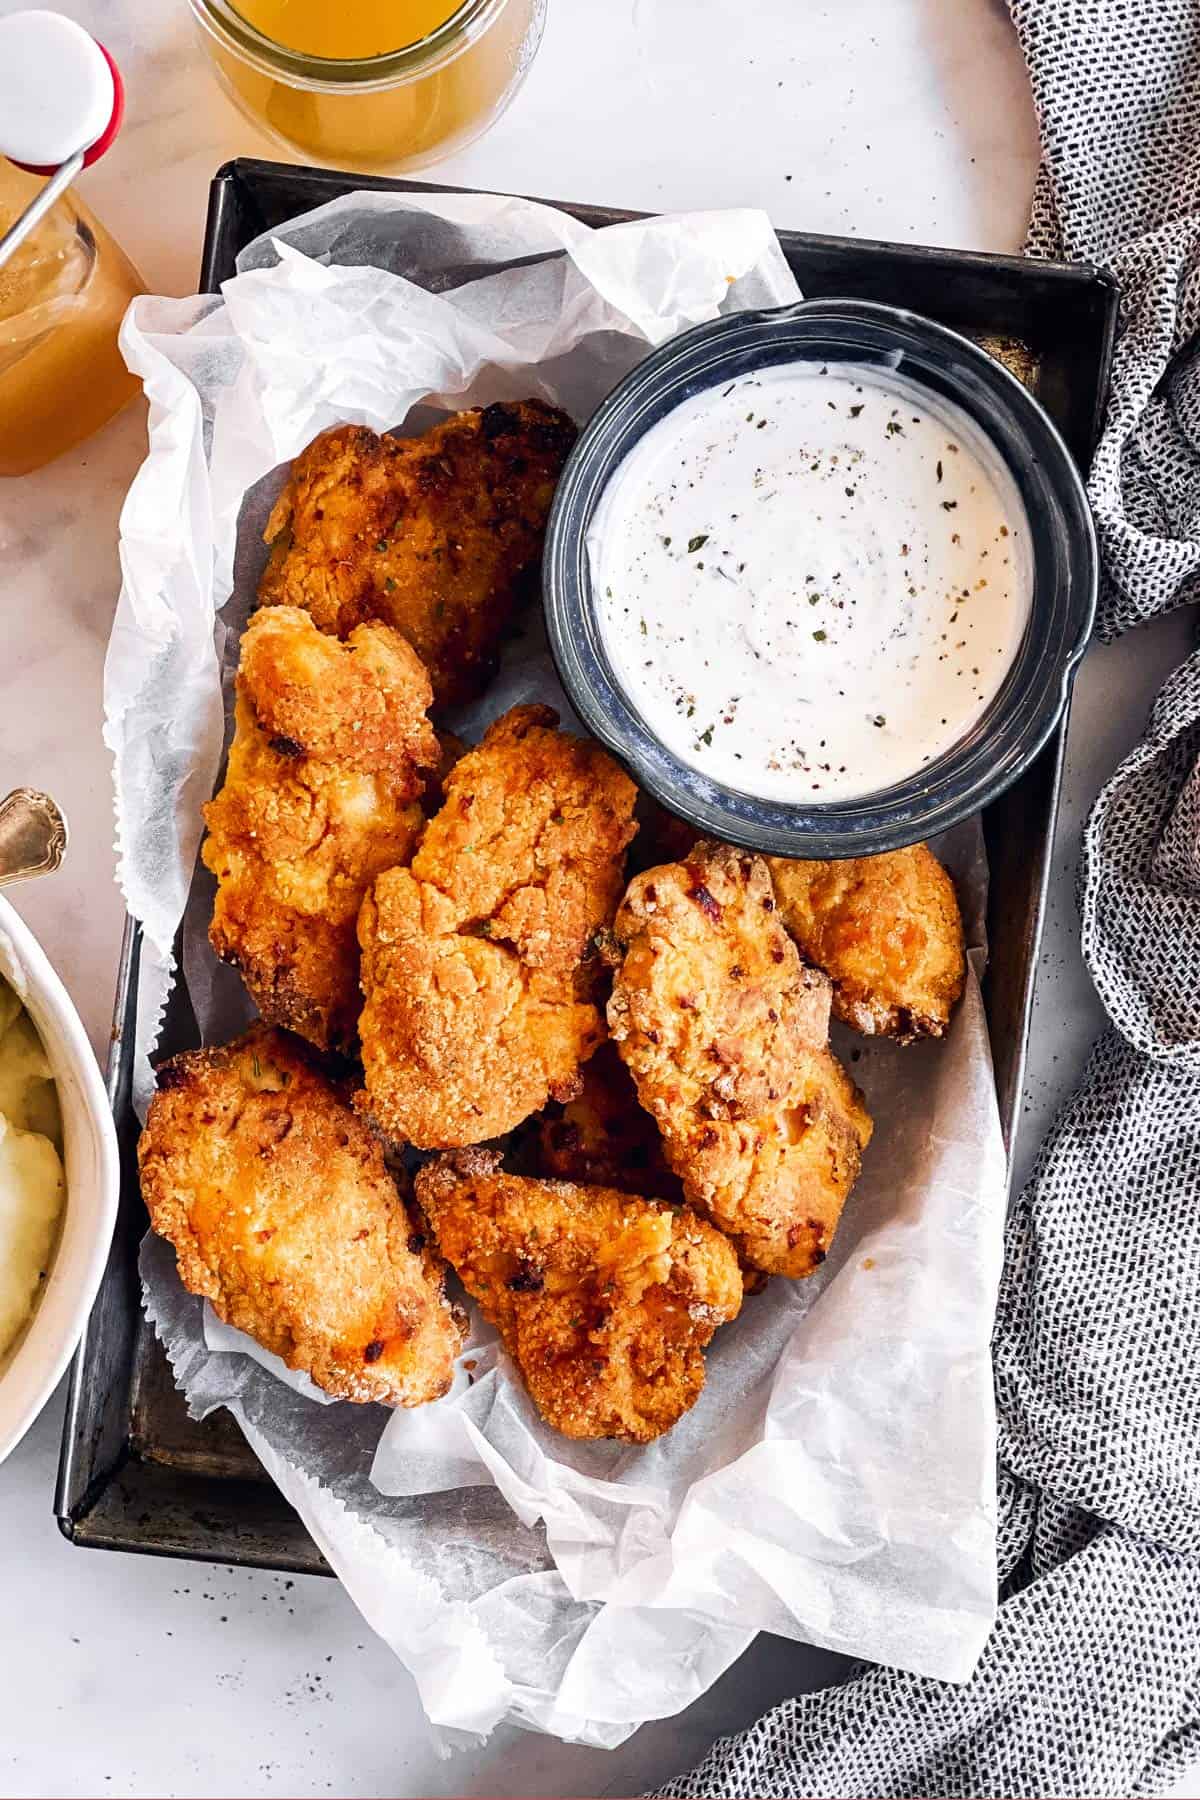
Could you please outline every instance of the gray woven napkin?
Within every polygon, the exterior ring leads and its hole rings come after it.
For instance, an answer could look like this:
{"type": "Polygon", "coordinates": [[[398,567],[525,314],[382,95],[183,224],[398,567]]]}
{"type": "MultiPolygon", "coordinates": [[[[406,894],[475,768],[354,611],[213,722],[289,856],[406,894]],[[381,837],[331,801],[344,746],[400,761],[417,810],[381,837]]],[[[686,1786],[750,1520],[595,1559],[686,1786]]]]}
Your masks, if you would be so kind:
{"type": "MultiPolygon", "coordinates": [[[[994,1349],[1000,1428],[1001,1603],[999,1621],[973,1679],[961,1688],[871,1667],[843,1686],[788,1701],[659,1792],[665,1796],[1122,1796],[1161,1793],[1200,1758],[1200,653],[1172,674],[1156,701],[1144,738],[1103,789],[1086,824],[1078,882],[1084,955],[1110,1020],[1010,1219],[994,1349]]],[[[1088,259],[1109,268],[1122,285],[1121,331],[1108,416],[1089,484],[1107,568],[1098,631],[1107,640],[1200,594],[1200,0],[1011,0],[1040,118],[1043,154],[1029,241],[1030,253],[1088,259]]]]}

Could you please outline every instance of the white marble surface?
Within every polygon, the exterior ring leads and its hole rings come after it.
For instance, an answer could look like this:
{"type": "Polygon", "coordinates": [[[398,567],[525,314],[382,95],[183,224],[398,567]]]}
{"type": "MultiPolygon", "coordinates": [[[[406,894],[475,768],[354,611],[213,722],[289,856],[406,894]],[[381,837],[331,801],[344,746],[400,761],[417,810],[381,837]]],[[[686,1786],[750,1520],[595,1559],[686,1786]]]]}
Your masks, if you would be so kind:
{"type": "MultiPolygon", "coordinates": [[[[50,1511],[61,1414],[61,1394],[0,1474],[5,1609],[0,1631],[0,1792],[9,1795],[321,1795],[591,1795],[636,1793],[701,1754],[713,1736],[746,1722],[779,1696],[826,1679],[835,1661],[764,1640],[684,1719],[650,1727],[609,1755],[509,1733],[476,1752],[441,1761],[406,1676],[364,1628],[335,1584],[72,1550],[58,1536],[50,1511]]],[[[523,94],[491,136],[432,175],[445,181],[657,209],[753,203],[794,227],[1009,250],[1020,244],[1037,157],[1022,64],[998,0],[615,0],[551,0],[546,44],[523,94]]],[[[66,806],[74,832],[69,861],[60,875],[15,897],[64,974],[101,1054],[106,1040],[123,908],[113,886],[108,767],[99,735],[101,662],[117,584],[116,525],[122,495],[143,448],[144,420],[137,406],[87,446],[35,477],[0,485],[0,598],[6,626],[0,719],[0,781],[48,785],[66,806]]],[[[130,115],[120,145],[85,181],[86,194],[159,292],[184,293],[195,284],[209,177],[228,156],[273,154],[219,93],[191,39],[183,0],[59,0],[112,48],[127,76],[130,115]]],[[[1066,799],[1032,1053],[1021,1161],[1077,1072],[1100,1016],[1075,947],[1071,880],[1079,818],[1107,772],[1135,738],[1158,679],[1183,655],[1189,623],[1179,619],[1088,659],[1077,692],[1066,799]]]]}

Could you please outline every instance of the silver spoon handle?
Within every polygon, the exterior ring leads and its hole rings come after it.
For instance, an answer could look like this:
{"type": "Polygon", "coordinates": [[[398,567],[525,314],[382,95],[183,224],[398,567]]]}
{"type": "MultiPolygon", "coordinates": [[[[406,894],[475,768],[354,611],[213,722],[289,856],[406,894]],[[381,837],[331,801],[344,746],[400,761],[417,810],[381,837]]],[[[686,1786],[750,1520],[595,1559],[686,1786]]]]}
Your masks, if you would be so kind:
{"type": "Polygon", "coordinates": [[[78,151],[59,167],[12,225],[0,239],[0,266],[5,263],[66,190],[84,165],[84,151],[78,151]]]}
{"type": "Polygon", "coordinates": [[[0,800],[0,887],[56,870],[61,863],[68,841],[67,823],[60,809],[47,793],[21,787],[0,800]]]}

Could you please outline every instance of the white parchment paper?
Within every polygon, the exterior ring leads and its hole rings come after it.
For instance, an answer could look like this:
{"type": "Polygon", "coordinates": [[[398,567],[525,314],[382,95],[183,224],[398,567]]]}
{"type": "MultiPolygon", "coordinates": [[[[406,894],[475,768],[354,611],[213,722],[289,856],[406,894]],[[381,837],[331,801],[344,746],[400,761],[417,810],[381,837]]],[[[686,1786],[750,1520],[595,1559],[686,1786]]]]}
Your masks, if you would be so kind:
{"type": "MultiPolygon", "coordinates": [[[[477,1324],[450,1395],[412,1413],[330,1403],[182,1291],[170,1247],[149,1237],[141,1255],[145,1300],[195,1415],[227,1405],[372,1625],[414,1674],[431,1719],[452,1731],[486,1732],[503,1718],[603,1746],[695,1700],[761,1629],[955,1681],[969,1676],[992,1622],[995,1601],[994,1424],[989,1339],[999,1267],[1006,1176],[978,976],[986,872],[978,827],[963,827],[939,847],[958,878],[975,944],[971,982],[946,1041],[905,1049],[841,1039],[877,1123],[865,1170],[820,1276],[802,1284],[773,1281],[712,1344],[706,1392],[675,1430],[651,1447],[571,1444],[543,1427],[491,1332],[477,1324]]],[[[219,770],[237,642],[264,558],[260,529],[291,458],[324,426],[347,418],[382,429],[428,419],[428,410],[538,394],[583,420],[648,347],[722,310],[790,301],[797,291],[764,214],[696,214],[591,231],[551,209],[497,197],[359,195],[327,206],[250,247],[220,299],[135,301],[122,344],[151,397],[151,447],[121,519],[124,583],[106,669],[106,737],[115,758],[121,884],[145,931],[135,1092],[144,1104],[152,1085],[149,1066],[181,936],[186,994],[207,1042],[232,1036],[249,1014],[239,982],[213,960],[205,938],[212,886],[196,865],[201,809],[219,770]]],[[[494,689],[457,723],[467,737],[520,697],[548,698],[571,723],[535,616],[509,649],[494,689]]]]}

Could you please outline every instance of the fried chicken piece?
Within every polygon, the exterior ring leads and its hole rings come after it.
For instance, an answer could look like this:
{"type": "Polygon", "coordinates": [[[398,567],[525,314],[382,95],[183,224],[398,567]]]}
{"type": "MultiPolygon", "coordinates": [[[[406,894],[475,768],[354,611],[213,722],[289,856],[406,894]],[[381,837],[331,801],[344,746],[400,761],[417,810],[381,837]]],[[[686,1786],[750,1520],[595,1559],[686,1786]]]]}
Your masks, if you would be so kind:
{"type": "MultiPolygon", "coordinates": [[[[781,916],[805,960],[833,978],[833,1014],[862,1034],[890,1036],[901,1043],[944,1034],[965,980],[964,931],[953,880],[925,844],[895,852],[834,861],[800,861],[768,856],[781,916]]],[[[636,844],[640,866],[685,858],[700,834],[676,816],[642,795],[638,811],[646,810],[636,844]]]]}
{"type": "Polygon", "coordinates": [[[446,1298],[443,1266],[397,1191],[378,1142],[325,1077],[299,1040],[260,1024],[228,1046],[180,1055],[162,1067],[138,1150],[142,1189],[154,1229],[174,1244],[183,1285],[208,1299],[222,1320],[245,1331],[336,1398],[410,1406],[437,1398],[448,1389],[465,1336],[465,1320],[446,1298]]]}
{"type": "Polygon", "coordinates": [[[556,484],[577,432],[567,415],[536,400],[460,412],[419,437],[380,436],[363,426],[343,425],[325,431],[297,458],[265,531],[272,551],[259,588],[260,603],[303,605],[321,630],[343,637],[367,619],[380,619],[402,631],[428,668],[438,708],[459,705],[481,694],[496,666],[499,645],[516,611],[536,590],[545,527],[556,484]]]}
{"type": "Polygon", "coordinates": [[[686,1197],[731,1236],[744,1262],[767,1273],[800,1278],[822,1263],[872,1130],[862,1097],[827,1047],[830,998],[829,979],[805,966],[778,920],[769,870],[762,859],[732,847],[701,841],[684,862],[654,868],[633,879],[614,921],[614,935],[624,951],[608,1010],[611,1034],[663,1136],[667,1160],[683,1182],[686,1197]]]}
{"type": "Polygon", "coordinates": [[[343,645],[319,632],[303,610],[281,607],[258,613],[242,637],[233,741],[224,786],[204,811],[209,831],[201,856],[219,882],[209,938],[217,955],[238,968],[264,1019],[289,1027],[322,1048],[350,1048],[360,1005],[356,921],[363,895],[377,872],[409,859],[425,820],[419,802],[427,771],[439,762],[439,747],[426,716],[431,687],[418,658],[403,637],[382,624],[360,625],[343,645]]]}
{"type": "MultiPolygon", "coordinates": [[[[580,1070],[580,1094],[563,1105],[552,1104],[537,1122],[534,1160],[539,1177],[614,1188],[620,1191],[680,1204],[684,1201],[683,1184],[667,1162],[658,1127],[639,1102],[635,1085],[610,1038],[580,1070]]],[[[762,1272],[742,1263],[744,1293],[748,1296],[762,1292],[768,1279],[762,1272]]]]}
{"type": "Polygon", "coordinates": [[[639,1104],[636,1088],[611,1039],[602,1044],[580,1072],[580,1090],[574,1098],[548,1109],[538,1122],[536,1158],[540,1176],[581,1184],[604,1186],[650,1198],[682,1202],[682,1184],[666,1162],[660,1134],[652,1116],[639,1104]]]}
{"type": "Polygon", "coordinates": [[[832,861],[769,859],[780,915],[804,958],[830,975],[834,985],[833,1010],[840,1019],[866,1035],[887,1035],[902,1043],[942,1035],[965,984],[964,926],[951,877],[924,843],[898,851],[870,857],[832,861]]]}
{"type": "Polygon", "coordinates": [[[365,1002],[360,1023],[366,1089],[357,1101],[384,1133],[427,1149],[474,1144],[507,1132],[553,1098],[569,1099],[577,1089],[578,1069],[605,1035],[595,999],[597,960],[591,953],[597,932],[610,923],[622,885],[624,850],[633,833],[634,786],[603,749],[557,730],[557,715],[543,706],[516,707],[490,727],[480,746],[460,759],[446,777],[444,806],[430,823],[410,869],[396,868],[379,877],[364,903],[359,922],[365,1002]]]}
{"type": "Polygon", "coordinates": [[[428,1164],[416,1177],[417,1197],[447,1258],[487,1319],[496,1325],[538,1409],[549,1424],[571,1439],[614,1438],[642,1444],[667,1431],[698,1398],[706,1378],[702,1351],[720,1325],[737,1317],[743,1287],[734,1251],[726,1238],[689,1210],[599,1187],[527,1179],[499,1172],[497,1155],[474,1149],[428,1164]]]}

